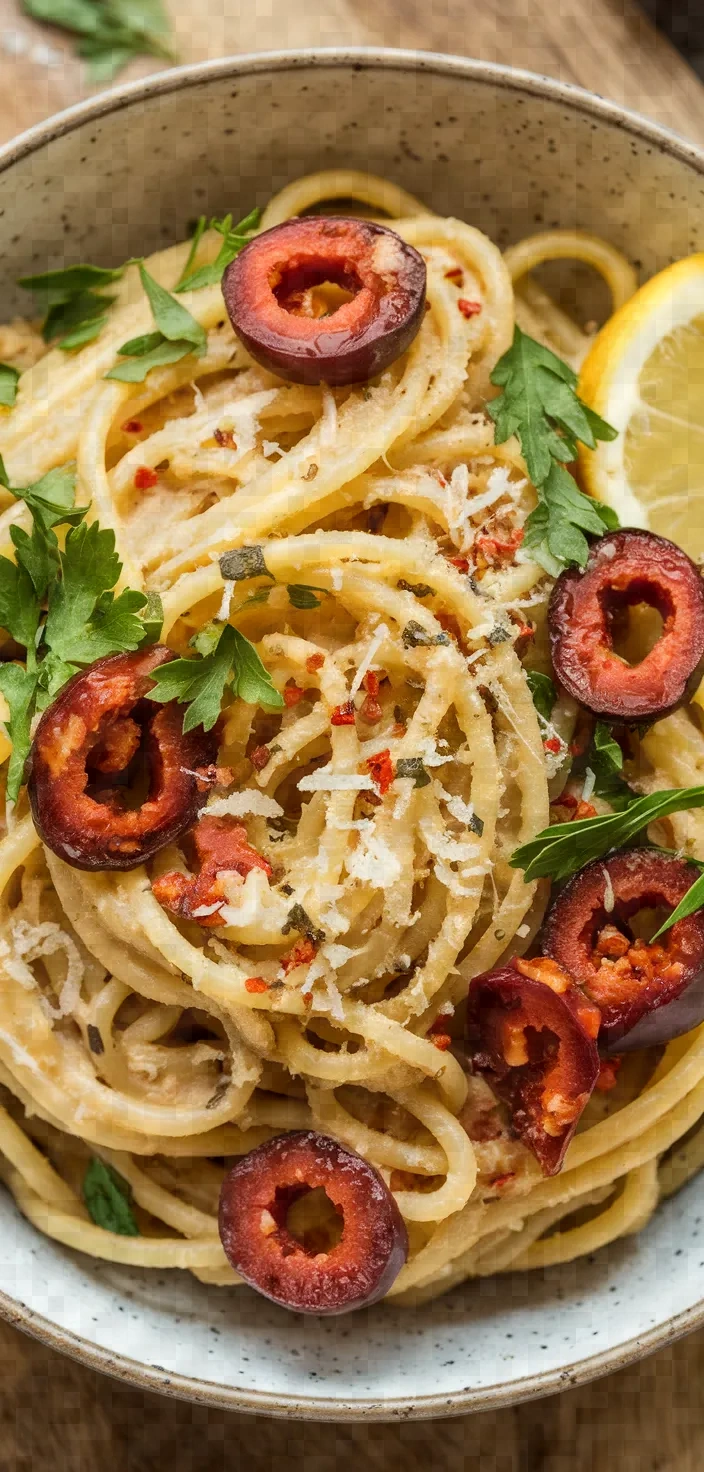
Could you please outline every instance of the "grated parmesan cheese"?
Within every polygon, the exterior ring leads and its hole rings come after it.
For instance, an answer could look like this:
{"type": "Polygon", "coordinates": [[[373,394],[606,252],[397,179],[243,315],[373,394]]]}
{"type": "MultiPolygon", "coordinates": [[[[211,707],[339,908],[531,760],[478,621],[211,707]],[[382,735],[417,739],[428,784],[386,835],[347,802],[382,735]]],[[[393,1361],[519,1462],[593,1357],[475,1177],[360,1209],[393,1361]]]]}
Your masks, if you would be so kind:
{"type": "Polygon", "coordinates": [[[70,1015],[75,1009],[80,999],[80,989],[84,974],[84,965],[74,940],[54,922],[48,921],[35,925],[21,919],[12,926],[12,952],[2,959],[7,973],[26,990],[39,990],[39,1002],[46,1016],[54,1020],[70,1015]],[[66,957],[66,975],[58,993],[58,1005],[54,1006],[40,990],[31,969],[30,963],[39,959],[58,954],[62,950],[66,957]]]}
{"type": "Polygon", "coordinates": [[[224,583],[222,598],[220,606],[216,615],[216,620],[225,622],[229,619],[231,604],[235,586],[234,580],[227,579],[224,583]]]}
{"type": "Polygon", "coordinates": [[[215,799],[208,803],[205,811],[208,816],[225,816],[242,817],[247,816],[278,817],[283,814],[283,808],[273,799],[257,789],[244,789],[226,797],[215,799]]]}
{"type": "Polygon", "coordinates": [[[387,889],[401,878],[401,863],[373,826],[371,831],[362,833],[356,847],[345,861],[348,874],[362,883],[369,883],[375,888],[387,889]]]}
{"type": "Polygon", "coordinates": [[[329,767],[320,769],[301,778],[297,784],[299,791],[306,792],[329,791],[358,791],[373,790],[374,784],[370,776],[361,774],[349,773],[334,773],[329,767]]]}
{"type": "Polygon", "coordinates": [[[604,908],[608,915],[612,913],[615,907],[615,898],[612,881],[609,871],[604,867],[602,870],[604,877],[605,884],[604,901],[604,908]]]}
{"type": "Polygon", "coordinates": [[[590,799],[595,788],[596,782],[596,776],[592,768],[586,767],[585,778],[582,794],[582,800],[586,802],[590,799]]]}

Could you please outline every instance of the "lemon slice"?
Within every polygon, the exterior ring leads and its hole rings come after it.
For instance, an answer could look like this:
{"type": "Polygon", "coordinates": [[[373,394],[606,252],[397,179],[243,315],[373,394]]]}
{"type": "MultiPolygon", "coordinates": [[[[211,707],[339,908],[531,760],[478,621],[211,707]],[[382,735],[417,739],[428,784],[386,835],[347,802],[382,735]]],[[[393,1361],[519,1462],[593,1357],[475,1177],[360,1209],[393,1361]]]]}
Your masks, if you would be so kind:
{"type": "Polygon", "coordinates": [[[581,369],[579,392],[584,401],[620,432],[616,440],[579,452],[585,488],[598,499],[614,507],[623,525],[648,528],[680,544],[693,558],[704,556],[704,254],[695,254],[660,272],[614,315],[597,336],[581,369]]]}

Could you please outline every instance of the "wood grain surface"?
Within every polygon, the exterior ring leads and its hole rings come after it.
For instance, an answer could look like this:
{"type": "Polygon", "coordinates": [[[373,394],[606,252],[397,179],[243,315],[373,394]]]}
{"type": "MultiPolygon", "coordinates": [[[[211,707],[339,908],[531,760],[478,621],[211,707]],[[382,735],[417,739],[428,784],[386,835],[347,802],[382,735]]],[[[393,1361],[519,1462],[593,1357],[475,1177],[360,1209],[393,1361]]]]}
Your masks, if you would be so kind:
{"type": "MultiPolygon", "coordinates": [[[[697,1334],[631,1368],[584,1387],[519,1408],[440,1422],[352,1426],[278,1422],[196,1407],[138,1392],[67,1361],[6,1325],[0,1324],[0,1472],[220,1472],[233,1467],[246,1472],[355,1472],[359,1468],[393,1472],[625,1472],[701,1472],[704,1467],[704,1333],[697,1334]]],[[[292,0],[170,0],[173,20],[183,61],[289,46],[360,45],[408,46],[464,54],[524,67],[598,91],[704,143],[704,87],[630,0],[292,0]]],[[[14,0],[0,0],[0,141],[91,92],[67,41],[19,16],[14,0]]],[[[123,76],[127,80],[158,69],[148,61],[136,61],[123,76]]]]}

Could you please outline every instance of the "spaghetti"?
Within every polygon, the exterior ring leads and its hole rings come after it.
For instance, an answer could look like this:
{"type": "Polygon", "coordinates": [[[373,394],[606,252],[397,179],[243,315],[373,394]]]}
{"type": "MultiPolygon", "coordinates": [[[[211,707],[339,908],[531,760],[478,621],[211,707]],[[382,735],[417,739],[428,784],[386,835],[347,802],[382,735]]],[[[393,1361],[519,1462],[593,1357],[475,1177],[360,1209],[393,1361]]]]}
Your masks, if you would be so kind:
{"type": "MultiPolygon", "coordinates": [[[[509,856],[548,824],[550,803],[568,790],[577,705],[563,696],[547,722],[537,714],[523,661],[544,662],[550,578],[519,547],[536,496],[516,439],[497,446],[487,409],[491,373],[519,325],[578,366],[589,340],[530,274],[549,259],[582,260],[604,276],[616,309],[636,290],[634,271],[609,244],[575,232],[548,232],[501,253],[477,228],[432,214],[391,183],[343,170],[296,181],[267,206],[263,229],[342,197],[385,219],[427,263],[427,310],[411,348],[370,384],[334,389],[286,382],[254,364],[230,328],[218,284],[179,297],[208,336],[205,354],[153,369],[142,384],[105,380],[121,344],[151,330],[151,315],[134,266],[126,271],[102,333],[73,356],[54,348],[22,374],[16,406],[3,420],[0,448],[12,482],[23,485],[75,457],[81,506],[115,534],[124,584],[162,595],[165,641],[180,655],[213,620],[229,621],[252,642],[285,706],[273,714],[231,697],[221,717],[218,764],[233,774],[207,799],[206,818],[237,820],[263,865],[225,872],[213,901],[177,911],[158,896],[187,892],[193,857],[182,839],[128,873],[78,870],[42,846],[23,794],[0,842],[0,1050],[2,1174],[27,1219],[52,1238],[97,1258],[144,1267],[186,1267],[205,1283],[236,1284],[218,1235],[217,1202],[227,1164],[286,1130],[315,1129],[364,1156],[389,1186],[408,1229],[409,1255],[389,1295],[416,1304],[469,1277],[561,1263],[641,1228],[659,1201],[701,1164],[704,1099],[704,1028],[624,1062],[613,1090],[593,1095],[559,1174],[545,1180],[485,1079],[468,1071],[456,1030],[471,978],[530,950],[546,909],[547,884],[526,881],[509,856]],[[92,1157],[111,1168],[130,1189],[137,1230],[123,1233],[95,1224],[81,1187],[92,1157]]],[[[704,763],[704,745],[694,706],[660,721],[639,743],[641,791],[683,784],[704,763]]],[[[170,289],[185,266],[188,244],[150,258],[150,275],[170,289]]],[[[10,529],[31,525],[23,504],[1,490],[0,551],[11,552],[10,529]]],[[[704,857],[700,813],[670,818],[677,846],[704,857]]],[[[198,263],[214,260],[221,241],[211,230],[200,241],[198,263]]]]}

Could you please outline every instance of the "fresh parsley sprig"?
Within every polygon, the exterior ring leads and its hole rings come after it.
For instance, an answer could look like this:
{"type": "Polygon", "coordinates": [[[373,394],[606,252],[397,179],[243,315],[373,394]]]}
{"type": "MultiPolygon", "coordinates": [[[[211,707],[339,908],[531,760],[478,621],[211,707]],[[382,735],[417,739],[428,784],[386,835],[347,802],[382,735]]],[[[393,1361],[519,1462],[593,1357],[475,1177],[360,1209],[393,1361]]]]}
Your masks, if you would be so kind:
{"type": "Polygon", "coordinates": [[[176,659],[154,671],[155,689],[150,693],[153,700],[164,702],[176,700],[187,705],[183,723],[184,733],[200,725],[209,731],[219,717],[223,697],[226,692],[251,704],[274,710],[284,707],[283,698],[273,685],[269,674],[251,642],[233,626],[213,623],[200,632],[192,642],[201,657],[176,659]]]}
{"type": "Polygon", "coordinates": [[[135,56],[146,54],[172,61],[178,59],[169,41],[169,21],[162,0],[22,0],[24,11],[34,19],[57,26],[77,38],[77,53],[88,62],[90,78],[95,83],[106,83],[135,56]]]}
{"type": "Polygon", "coordinates": [[[704,785],[690,788],[661,791],[636,798],[622,811],[550,826],[514,851],[509,861],[512,867],[523,869],[526,881],[541,878],[564,879],[612,850],[626,845],[651,823],[674,813],[704,806],[704,785]]]}
{"type": "Polygon", "coordinates": [[[104,288],[118,281],[124,273],[125,266],[112,269],[85,264],[77,264],[64,269],[59,269],[19,278],[18,284],[33,293],[38,306],[44,315],[42,334],[47,343],[58,339],[57,346],[66,351],[73,351],[96,338],[107,321],[107,309],[115,300],[114,295],[104,295],[104,288]]]}
{"type": "Polygon", "coordinates": [[[618,433],[576,395],[577,377],[572,369],[548,349],[515,327],[512,346],[497,363],[490,380],[504,391],[486,407],[495,424],[495,440],[498,445],[517,434],[530,478],[538,494],[538,505],[526,521],[523,548],[554,577],[567,565],[584,566],[589,552],[585,533],[598,535],[619,525],[614,510],[584,495],[565,466],[575,458],[579,442],[594,450],[598,440],[614,440],[618,433]]]}
{"type": "Polygon", "coordinates": [[[83,521],[87,508],[75,506],[75,468],[72,464],[52,470],[33,485],[20,489],[11,486],[0,458],[0,481],[16,498],[24,500],[32,516],[32,534],[17,525],[10,528],[17,561],[0,556],[0,624],[26,651],[26,668],[10,662],[0,664],[0,688],[9,706],[8,731],[12,746],[7,785],[8,796],[15,801],[22,783],[33,716],[44,708],[63,685],[77,670],[103,655],[139,648],[145,642],[152,642],[161,623],[153,598],[128,588],[116,596],[113,590],[121,572],[113,531],[83,521]],[[68,528],[61,550],[55,528],[68,528]],[[146,611],[148,624],[139,614],[146,611]]]}
{"type": "Polygon", "coordinates": [[[226,268],[256,233],[261,217],[261,210],[256,208],[233,227],[231,213],[221,220],[213,218],[208,224],[205,216],[201,216],[197,222],[192,241],[190,251],[181,276],[173,291],[180,293],[219,283],[226,268]],[[223,238],[217,257],[212,262],[195,269],[193,267],[200,241],[207,228],[217,231],[223,238]]]}
{"type": "Polygon", "coordinates": [[[130,340],[117,350],[119,355],[129,361],[119,362],[106,374],[105,378],[126,382],[142,382],[152,368],[179,361],[189,354],[203,355],[207,347],[207,335],[205,330],[185,307],[150,275],[143,262],[138,261],[139,271],[143,287],[151,305],[152,313],[157,330],[130,340]]]}

